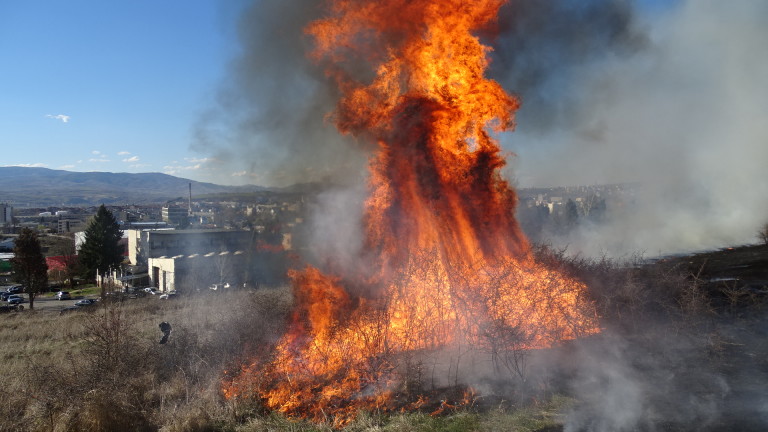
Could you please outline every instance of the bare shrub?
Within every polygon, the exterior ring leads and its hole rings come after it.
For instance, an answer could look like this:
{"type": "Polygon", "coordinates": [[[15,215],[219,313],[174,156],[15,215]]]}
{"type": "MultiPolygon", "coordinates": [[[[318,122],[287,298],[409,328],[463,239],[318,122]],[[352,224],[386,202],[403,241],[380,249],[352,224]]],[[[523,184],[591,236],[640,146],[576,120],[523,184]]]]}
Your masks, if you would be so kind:
{"type": "MultiPolygon", "coordinates": [[[[118,302],[104,302],[91,312],[62,315],[41,312],[6,315],[6,331],[0,333],[0,359],[4,365],[0,370],[0,405],[8,408],[0,418],[0,430],[27,431],[138,431],[146,430],[193,431],[217,430],[221,424],[233,424],[234,414],[221,395],[221,379],[225,370],[247,360],[252,353],[267,349],[281,336],[292,299],[287,289],[276,290],[248,291],[184,297],[169,301],[161,301],[154,297],[118,302]],[[158,325],[162,320],[172,323],[173,331],[167,345],[158,345],[161,334],[158,325]]],[[[253,410],[241,414],[251,416],[253,410]]]]}
{"type": "Polygon", "coordinates": [[[767,245],[768,245],[768,223],[765,223],[758,232],[758,239],[763,243],[767,245]]]}

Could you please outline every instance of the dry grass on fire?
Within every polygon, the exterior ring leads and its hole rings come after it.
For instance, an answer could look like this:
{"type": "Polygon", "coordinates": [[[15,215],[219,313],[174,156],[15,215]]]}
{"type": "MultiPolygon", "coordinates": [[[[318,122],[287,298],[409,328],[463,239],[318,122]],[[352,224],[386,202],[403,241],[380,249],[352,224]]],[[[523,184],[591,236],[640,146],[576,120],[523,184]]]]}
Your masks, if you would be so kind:
{"type": "MultiPolygon", "coordinates": [[[[49,311],[11,313],[0,316],[4,330],[0,334],[0,405],[6,408],[0,419],[0,431],[200,431],[333,430],[330,426],[295,421],[276,415],[264,414],[258,406],[226,402],[220,394],[221,379],[226,369],[242,358],[244,352],[257,355],[269,349],[282,333],[291,302],[290,290],[284,288],[180,298],[176,301],[160,301],[153,297],[103,304],[88,312],[80,311],[63,315],[49,311]],[[171,322],[173,330],[168,344],[158,345],[161,335],[158,324],[163,321],[171,322]]],[[[467,413],[437,419],[422,413],[381,416],[365,413],[349,426],[348,430],[467,430],[497,426],[504,431],[506,425],[517,424],[533,430],[552,424],[556,406],[564,404],[564,399],[553,403],[543,404],[536,410],[522,410],[512,414],[499,410],[480,416],[467,413]]]]}
{"type": "MultiPolygon", "coordinates": [[[[0,318],[4,330],[0,334],[0,406],[5,408],[0,420],[0,430],[29,431],[211,431],[332,430],[330,424],[315,424],[291,420],[265,411],[257,402],[223,400],[220,382],[226,371],[244,358],[266,355],[283,332],[292,301],[289,289],[282,288],[181,297],[175,301],[161,301],[151,297],[101,305],[91,311],[61,315],[46,311],[3,314],[0,318]],[[159,322],[169,321],[174,329],[168,344],[160,346],[159,322]]],[[[587,282],[605,325],[632,340],[650,354],[669,355],[670,347],[658,340],[671,333],[706,339],[700,359],[716,363],[724,354],[723,338],[713,337],[712,317],[733,312],[734,303],[718,312],[712,303],[712,295],[689,270],[676,265],[627,266],[604,260],[569,259],[545,249],[539,255],[550,264],[587,282]]],[[[562,415],[575,403],[562,379],[568,371],[536,377],[532,367],[531,375],[512,377],[528,383],[525,401],[503,393],[441,416],[430,416],[428,412],[392,414],[363,413],[344,429],[352,431],[441,431],[492,430],[549,431],[562,430],[562,415]]],[[[758,307],[758,300],[744,307],[758,307]]]]}

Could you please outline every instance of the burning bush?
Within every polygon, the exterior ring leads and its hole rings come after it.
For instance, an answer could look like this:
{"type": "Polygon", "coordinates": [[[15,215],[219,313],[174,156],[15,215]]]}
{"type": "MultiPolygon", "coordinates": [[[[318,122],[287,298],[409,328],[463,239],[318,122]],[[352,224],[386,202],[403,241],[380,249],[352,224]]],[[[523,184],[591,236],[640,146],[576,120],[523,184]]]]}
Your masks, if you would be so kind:
{"type": "Polygon", "coordinates": [[[307,30],[317,41],[312,57],[323,64],[342,92],[334,118],[340,131],[355,135],[371,146],[369,196],[365,204],[364,221],[366,229],[364,271],[336,266],[326,273],[311,267],[291,273],[297,302],[290,329],[270,359],[258,358],[236,376],[225,380],[224,393],[229,398],[255,395],[269,408],[292,415],[320,419],[333,414],[342,424],[361,408],[388,410],[424,405],[424,391],[408,365],[434,359],[431,388],[461,383],[468,367],[463,361],[484,352],[497,369],[515,369],[515,351],[545,347],[597,331],[597,318],[581,283],[537,262],[515,219],[516,193],[498,172],[505,163],[493,134],[511,128],[518,101],[504,92],[499,84],[483,77],[488,49],[472,32],[488,29],[503,1],[372,1],[331,2],[330,17],[312,23],[307,30]],[[369,65],[372,79],[362,83],[349,65],[369,65]]]}

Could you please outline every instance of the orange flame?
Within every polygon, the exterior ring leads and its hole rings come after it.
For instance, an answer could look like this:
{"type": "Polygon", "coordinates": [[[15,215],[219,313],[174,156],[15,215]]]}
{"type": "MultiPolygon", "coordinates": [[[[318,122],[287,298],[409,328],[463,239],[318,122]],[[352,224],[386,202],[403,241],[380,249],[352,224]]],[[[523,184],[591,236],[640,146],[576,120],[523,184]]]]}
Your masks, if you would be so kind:
{"type": "MultiPolygon", "coordinates": [[[[583,295],[585,286],[536,262],[513,214],[518,197],[498,172],[505,163],[493,134],[512,128],[518,101],[506,93],[499,84],[484,77],[489,49],[472,33],[489,28],[504,0],[333,0],[328,18],[312,23],[307,30],[317,42],[312,58],[327,65],[327,71],[342,93],[334,118],[340,131],[376,145],[370,164],[370,194],[365,205],[366,249],[371,255],[369,274],[350,280],[329,276],[314,268],[291,272],[297,304],[290,330],[278,345],[273,360],[246,367],[236,378],[226,380],[224,394],[230,398],[257,392],[268,408],[292,415],[322,419],[330,416],[343,423],[362,407],[386,410],[424,405],[424,396],[407,402],[396,398],[406,384],[403,362],[408,353],[464,346],[480,350],[538,348],[597,331],[595,311],[583,295]],[[367,81],[359,76],[367,69],[367,81]]],[[[442,408],[462,403],[443,401],[442,408]]]]}

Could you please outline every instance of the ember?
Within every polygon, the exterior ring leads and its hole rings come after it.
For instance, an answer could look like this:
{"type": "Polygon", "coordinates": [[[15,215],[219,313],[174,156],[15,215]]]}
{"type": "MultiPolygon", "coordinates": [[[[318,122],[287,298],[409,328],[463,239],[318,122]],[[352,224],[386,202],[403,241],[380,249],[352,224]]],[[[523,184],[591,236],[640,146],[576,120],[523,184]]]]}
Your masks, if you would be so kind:
{"type": "MultiPolygon", "coordinates": [[[[517,195],[498,172],[505,163],[493,134],[511,129],[518,102],[493,81],[484,78],[488,50],[472,32],[489,29],[503,1],[365,0],[352,2],[339,0],[332,2],[329,17],[311,24],[307,31],[317,42],[312,57],[327,66],[327,74],[337,83],[342,95],[334,116],[338,129],[376,147],[370,162],[370,194],[365,204],[367,273],[334,269],[335,277],[312,267],[291,272],[296,302],[291,326],[271,359],[260,359],[223,383],[226,398],[257,395],[268,408],[294,416],[322,419],[330,415],[341,425],[361,409],[393,410],[424,405],[424,395],[402,399],[411,380],[407,362],[420,353],[455,350],[493,354],[501,351],[549,347],[555,343],[598,331],[594,307],[583,297],[585,286],[536,262],[514,217],[517,195]],[[344,68],[351,62],[370,65],[371,81],[363,84],[344,68]]],[[[443,401],[436,413],[463,402],[443,401]]]]}

